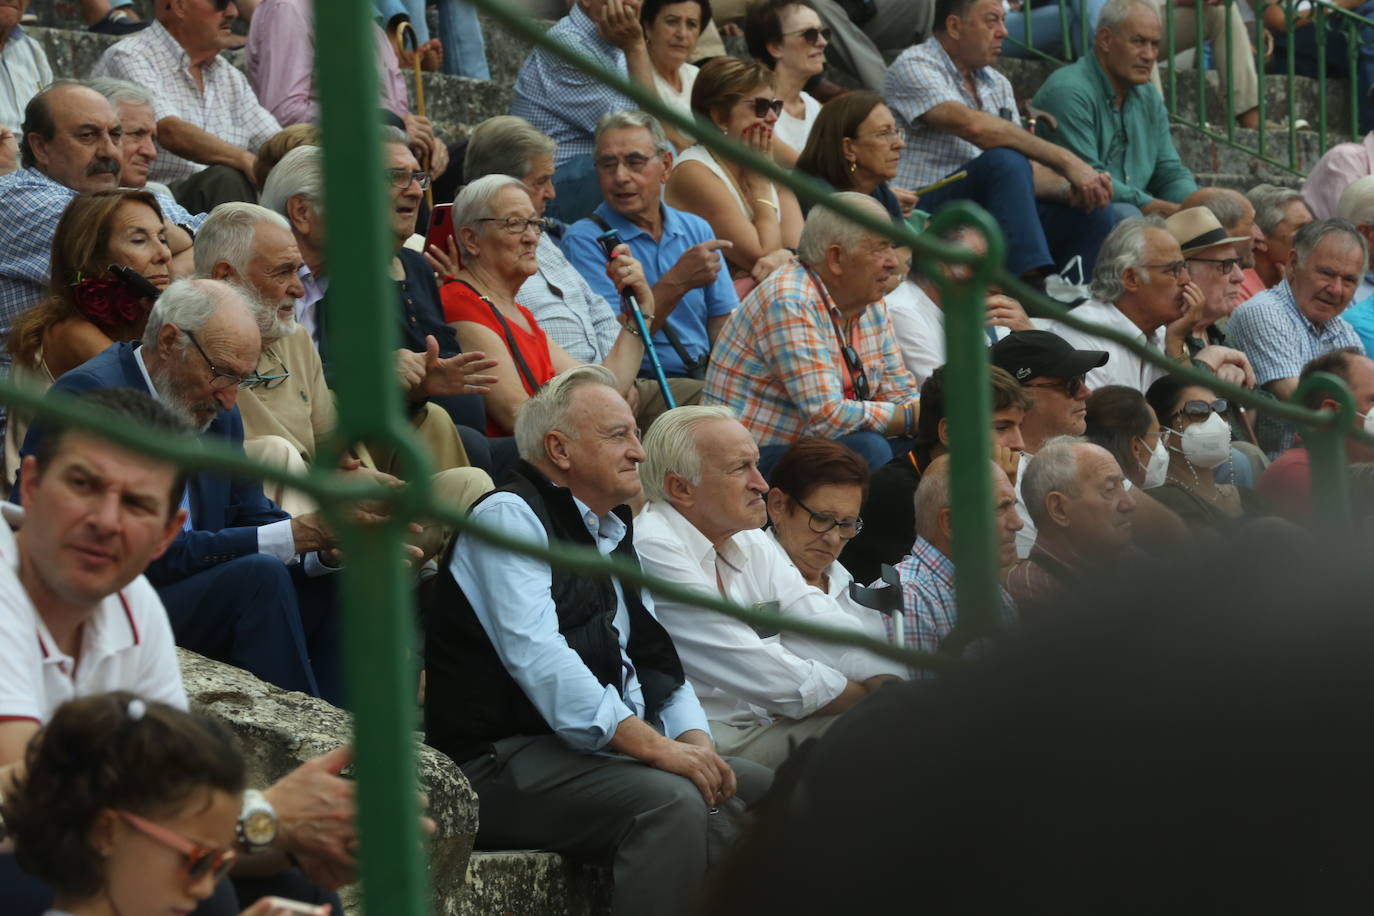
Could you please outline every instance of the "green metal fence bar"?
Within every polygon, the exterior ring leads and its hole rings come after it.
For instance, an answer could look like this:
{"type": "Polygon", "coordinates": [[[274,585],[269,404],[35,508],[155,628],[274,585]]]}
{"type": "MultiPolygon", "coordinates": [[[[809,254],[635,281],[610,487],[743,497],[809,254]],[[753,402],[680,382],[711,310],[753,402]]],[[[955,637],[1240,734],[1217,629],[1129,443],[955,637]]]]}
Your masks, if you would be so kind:
{"type": "MultiPolygon", "coordinates": [[[[1235,145],[1237,131],[1235,96],[1232,88],[1234,83],[1233,76],[1236,64],[1234,36],[1230,27],[1231,16],[1235,8],[1235,0],[1225,0],[1223,7],[1223,20],[1226,24],[1223,37],[1223,42],[1226,53],[1226,67],[1219,71],[1219,75],[1228,143],[1235,145]]],[[[1259,90],[1263,91],[1263,78],[1261,74],[1259,90]]]]}
{"type": "Polygon", "coordinates": [[[1319,148],[1326,150],[1327,118],[1327,95],[1325,82],[1326,66],[1326,46],[1329,15],[1316,9],[1312,28],[1316,29],[1317,68],[1320,78],[1318,97],[1318,122],[1319,148]]]}
{"type": "Polygon", "coordinates": [[[1323,508],[1313,516],[1320,532],[1331,545],[1347,545],[1353,542],[1354,529],[1349,497],[1349,482],[1346,471],[1346,430],[1355,428],[1355,405],[1352,393],[1340,379],[1327,373],[1315,373],[1300,384],[1293,396],[1294,403],[1306,403],[1310,395],[1320,392],[1338,403],[1335,423],[1325,428],[1309,428],[1303,435],[1310,459],[1313,505],[1323,508]]]}
{"type": "MultiPolygon", "coordinates": [[[[1197,123],[1204,126],[1209,125],[1207,113],[1206,90],[1206,77],[1204,47],[1204,3],[1194,0],[1193,6],[1194,16],[1194,68],[1196,80],[1197,123]]],[[[1171,70],[1174,65],[1171,59],[1171,70]]]]}
{"type": "Polygon", "coordinates": [[[1253,52],[1256,71],[1260,78],[1260,89],[1258,97],[1257,156],[1267,161],[1266,147],[1267,135],[1267,87],[1265,81],[1266,65],[1265,49],[1268,34],[1263,24],[1264,0],[1260,0],[1256,5],[1254,22],[1255,38],[1253,52]]]}
{"type": "MultiPolygon", "coordinates": [[[[1347,65],[1350,112],[1350,126],[1349,137],[1357,142],[1362,135],[1359,130],[1359,101],[1357,60],[1360,43],[1363,39],[1361,33],[1365,30],[1356,18],[1343,16],[1347,31],[1347,65]]],[[[1321,148],[1326,151],[1328,145],[1323,141],[1321,148]]]]}
{"type": "MultiPolygon", "coordinates": [[[[315,26],[326,200],[331,227],[327,237],[333,319],[326,330],[336,362],[343,370],[334,377],[339,399],[338,444],[365,439],[397,447],[405,458],[413,499],[428,501],[428,465],[403,427],[394,377],[395,323],[391,310],[377,307],[395,298],[387,280],[391,246],[384,204],[379,125],[375,116],[378,95],[371,4],[365,0],[315,0],[315,26]]],[[[354,718],[361,876],[364,905],[371,914],[420,916],[430,910],[419,823],[415,750],[417,668],[414,660],[414,601],[407,588],[401,544],[408,516],[398,512],[389,523],[365,527],[346,524],[332,502],[325,503],[347,560],[340,591],[345,619],[346,687],[354,718]]],[[[330,455],[322,455],[320,465],[331,467],[330,455]]]]}

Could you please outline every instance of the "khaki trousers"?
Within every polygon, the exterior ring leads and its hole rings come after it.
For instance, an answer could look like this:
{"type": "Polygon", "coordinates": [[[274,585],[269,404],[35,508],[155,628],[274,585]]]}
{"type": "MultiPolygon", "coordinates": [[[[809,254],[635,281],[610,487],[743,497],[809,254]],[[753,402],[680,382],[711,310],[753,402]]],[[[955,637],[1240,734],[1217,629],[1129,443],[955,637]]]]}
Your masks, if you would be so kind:
{"type": "MultiPolygon", "coordinates": [[[[1222,94],[1228,94],[1228,82],[1225,76],[1230,68],[1229,94],[1234,100],[1234,112],[1238,115],[1258,106],[1259,81],[1252,46],[1238,4],[1231,6],[1229,17],[1224,5],[1205,6],[1203,17],[1204,39],[1210,40],[1217,72],[1222,78],[1222,94]],[[1229,29],[1231,37],[1231,55],[1227,53],[1226,33],[1229,29]]],[[[1175,52],[1196,48],[1198,43],[1196,32],[1196,9],[1176,6],[1173,17],[1174,41],[1175,52]]],[[[1152,83],[1164,94],[1162,80],[1157,66],[1152,72],[1152,83]]],[[[1166,52],[1161,44],[1161,54],[1166,52]]]]}

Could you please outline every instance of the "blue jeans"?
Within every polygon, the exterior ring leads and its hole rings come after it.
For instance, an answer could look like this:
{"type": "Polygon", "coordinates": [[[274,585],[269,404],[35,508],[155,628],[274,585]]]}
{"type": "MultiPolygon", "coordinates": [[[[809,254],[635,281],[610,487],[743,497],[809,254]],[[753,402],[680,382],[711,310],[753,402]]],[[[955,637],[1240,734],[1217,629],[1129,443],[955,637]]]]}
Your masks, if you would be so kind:
{"type": "MultiPolygon", "coordinates": [[[[437,5],[440,41],[444,48],[443,73],[477,79],[490,79],[490,73],[486,59],[484,38],[475,8],[465,0],[436,0],[437,5]]],[[[430,39],[426,14],[427,0],[375,0],[375,7],[385,23],[400,14],[407,15],[416,34],[417,41],[422,44],[430,39]]]]}
{"type": "MultiPolygon", "coordinates": [[[[1344,29],[1331,28],[1326,31],[1326,67],[1328,76],[1354,79],[1358,110],[1359,133],[1364,134],[1374,129],[1374,100],[1369,96],[1374,84],[1374,30],[1364,26],[1358,33],[1360,40],[1356,51],[1355,74],[1349,73],[1348,56],[1348,44],[1344,29]]],[[[1300,75],[1318,77],[1317,40],[1315,25],[1294,29],[1293,36],[1295,60],[1295,72],[1300,75]]],[[[1286,60],[1287,34],[1278,31],[1275,35],[1275,60],[1286,60]]],[[[1367,2],[1352,11],[1360,16],[1374,19],[1374,2],[1367,2]]],[[[1345,122],[1345,112],[1336,116],[1337,125],[1345,122]]],[[[1333,21],[1339,24],[1342,18],[1338,16],[1333,21]]]]}
{"type": "Polygon", "coordinates": [[[1090,275],[1102,242],[1115,224],[1116,219],[1110,207],[1087,212],[1061,205],[1036,200],[1030,161],[1021,153],[1005,148],[995,148],[986,151],[961,167],[969,173],[967,178],[921,196],[921,207],[934,214],[944,204],[957,200],[969,200],[982,206],[998,223],[1006,239],[1006,267],[1010,273],[1020,276],[1034,270],[1058,270],[1075,256],[1081,256],[1085,275],[1090,275]]]}
{"type": "Polygon", "coordinates": [[[593,164],[591,154],[584,154],[573,157],[555,168],[554,181],[556,196],[547,206],[545,216],[555,217],[570,225],[580,219],[587,217],[603,200],[598,177],[593,164]]]}
{"type": "MultiPolygon", "coordinates": [[[[1045,53],[1063,55],[1063,31],[1058,4],[1051,2],[1032,9],[1029,14],[1031,34],[1029,43],[1032,48],[1045,53]]],[[[1011,10],[1006,13],[1005,25],[1009,38],[1004,40],[1001,56],[1019,59],[1035,59],[1036,55],[1025,49],[1027,14],[1021,10],[1011,10]]],[[[1076,4],[1070,3],[1067,7],[1068,28],[1073,57],[1080,54],[1081,30],[1076,4]]]]}
{"type": "MultiPolygon", "coordinates": [[[[909,452],[913,441],[907,437],[887,437],[876,431],[859,431],[840,436],[834,441],[851,449],[864,459],[872,472],[892,459],[909,452]]],[[[786,444],[760,447],[759,471],[767,479],[777,462],[791,447],[786,444]]]]}

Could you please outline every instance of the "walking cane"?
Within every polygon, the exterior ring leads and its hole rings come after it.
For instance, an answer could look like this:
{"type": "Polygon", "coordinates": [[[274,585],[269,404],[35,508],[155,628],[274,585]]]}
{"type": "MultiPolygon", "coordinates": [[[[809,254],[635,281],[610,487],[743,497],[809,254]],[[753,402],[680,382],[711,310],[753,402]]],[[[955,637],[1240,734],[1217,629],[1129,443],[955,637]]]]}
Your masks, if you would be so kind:
{"type": "MultiPolygon", "coordinates": [[[[410,38],[412,58],[414,65],[415,89],[417,114],[422,117],[427,117],[426,112],[423,78],[423,71],[420,60],[418,36],[410,22],[404,20],[397,29],[398,37],[402,50],[406,50],[406,35],[410,38]]],[[[425,198],[428,209],[432,212],[434,207],[433,196],[433,180],[425,190],[425,198]]],[[[430,153],[426,149],[419,158],[421,168],[427,172],[430,167],[430,153]]]]}
{"type": "MultiPolygon", "coordinates": [[[[671,391],[646,322],[635,296],[623,292],[622,299],[630,305],[631,311],[668,409],[675,409],[677,405],[671,391]]],[[[611,252],[622,243],[617,230],[609,229],[597,238],[609,261],[613,256],[611,252]]]]}

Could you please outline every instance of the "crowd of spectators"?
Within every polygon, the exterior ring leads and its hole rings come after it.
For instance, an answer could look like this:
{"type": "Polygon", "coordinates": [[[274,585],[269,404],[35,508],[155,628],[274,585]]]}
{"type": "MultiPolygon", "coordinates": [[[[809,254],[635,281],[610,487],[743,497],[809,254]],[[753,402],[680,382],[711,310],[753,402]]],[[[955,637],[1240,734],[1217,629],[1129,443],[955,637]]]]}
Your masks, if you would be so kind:
{"type": "MultiPolygon", "coordinates": [[[[1302,192],[1264,183],[1245,192],[1200,186],[1173,146],[1156,67],[1165,22],[1151,0],[1070,3],[1076,63],[1056,71],[1034,97],[1038,131],[995,62],[1029,31],[1037,48],[1062,43],[1061,23],[1001,1],[573,0],[549,34],[696,121],[670,124],[542,48],[523,61],[510,108],[452,146],[407,101],[404,68],[487,76],[480,26],[466,2],[441,0],[433,39],[422,0],[377,7],[378,80],[381,175],[354,177],[385,189],[386,315],[397,331],[394,395],[430,464],[434,517],[413,520],[403,550],[420,608],[417,693],[427,741],[461,768],[481,799],[480,848],[545,848],[612,867],[615,913],[696,913],[709,869],[779,774],[901,682],[932,680],[953,661],[993,661],[1004,642],[1056,621],[1089,576],[1177,553],[1206,553],[1245,538],[1302,539],[1315,522],[1313,464],[1295,427],[1235,403],[1227,389],[1340,413],[1332,376],[1350,389],[1356,423],[1374,433],[1374,145],[1332,149],[1302,192]],[[973,639],[958,609],[955,491],[966,484],[950,453],[953,402],[944,325],[990,246],[975,225],[941,229],[949,260],[919,260],[874,226],[915,226],[961,200],[981,204],[1002,230],[1007,271],[1035,290],[1078,290],[1066,319],[994,285],[975,307],[988,355],[989,454],[971,471],[991,483],[995,637],[973,639]],[[454,530],[438,516],[456,512],[535,544],[578,544],[677,584],[669,598],[622,580],[574,574],[454,530]],[[719,136],[829,189],[820,203],[701,141],[719,136]],[[775,626],[778,617],[849,634],[851,645],[775,626]],[[882,644],[947,656],[931,667],[893,660],[882,644]],[[719,31],[740,31],[751,59],[724,56],[719,31]],[[458,188],[449,201],[424,199],[445,172],[458,188]],[[828,63],[865,88],[844,90],[825,76],[828,63]],[[721,599],[757,612],[749,622],[719,610],[721,599]],[[1205,384],[1168,371],[1169,362],[1208,373],[1205,384]]],[[[290,485],[178,468],[18,409],[2,417],[10,501],[0,506],[0,807],[14,849],[0,848],[0,894],[8,912],[275,914],[273,895],[337,907],[357,843],[343,748],[257,791],[223,728],[187,713],[175,645],[346,708],[338,570],[348,563],[330,517],[290,485]]],[[[311,5],[303,0],[160,0],[147,23],[126,3],[82,3],[91,28],[119,34],[88,80],[57,79],[18,23],[26,4],[0,2],[0,328],[11,378],[36,394],[51,388],[168,437],[202,437],[277,469],[403,489],[414,470],[386,443],[338,442],[333,333],[311,5]],[[246,47],[246,76],[221,52],[246,47]]],[[[1240,125],[1253,124],[1256,76],[1233,7],[1174,12],[1178,48],[1208,39],[1231,78],[1240,125]]],[[[1352,439],[1344,455],[1362,495],[1374,450],[1352,439]]],[[[358,502],[352,523],[387,522],[386,502],[358,502]]]]}

